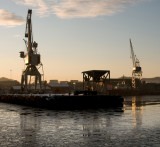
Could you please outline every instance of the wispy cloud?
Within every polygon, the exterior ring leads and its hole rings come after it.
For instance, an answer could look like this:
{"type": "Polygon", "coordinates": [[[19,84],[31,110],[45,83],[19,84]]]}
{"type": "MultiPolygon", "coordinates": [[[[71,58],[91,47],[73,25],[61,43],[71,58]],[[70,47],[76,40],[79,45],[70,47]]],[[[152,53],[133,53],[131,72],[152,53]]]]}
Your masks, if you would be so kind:
{"type": "Polygon", "coordinates": [[[51,14],[55,14],[57,17],[62,18],[80,18],[95,17],[105,15],[112,15],[118,12],[123,11],[125,7],[129,4],[138,3],[136,2],[147,1],[145,0],[13,0],[18,4],[22,4],[24,5],[33,7],[36,11],[37,14],[41,17],[48,16],[51,14]]]}
{"type": "Polygon", "coordinates": [[[54,2],[54,0],[13,0],[16,4],[21,5],[23,5],[33,7],[37,15],[39,15],[41,17],[45,17],[50,15],[51,14],[50,10],[51,12],[50,7],[50,2],[54,2]]]}
{"type": "Polygon", "coordinates": [[[13,27],[18,25],[22,25],[24,23],[24,19],[22,17],[15,15],[15,14],[3,9],[0,9],[0,26],[13,27]]]}
{"type": "Polygon", "coordinates": [[[55,6],[53,6],[53,9],[56,15],[61,18],[67,18],[88,17],[94,17],[102,15],[111,15],[123,9],[124,5],[131,2],[131,0],[75,0],[66,0],[68,1],[64,1],[55,6]]]}

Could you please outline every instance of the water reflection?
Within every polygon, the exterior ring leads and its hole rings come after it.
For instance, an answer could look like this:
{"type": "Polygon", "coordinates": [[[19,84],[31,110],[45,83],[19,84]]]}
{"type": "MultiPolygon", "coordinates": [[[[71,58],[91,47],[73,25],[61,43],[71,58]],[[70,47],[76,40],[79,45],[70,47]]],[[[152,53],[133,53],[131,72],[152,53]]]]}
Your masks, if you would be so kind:
{"type": "Polygon", "coordinates": [[[35,147],[80,147],[87,146],[85,147],[109,146],[138,146],[142,143],[142,146],[147,146],[159,145],[160,131],[160,105],[158,101],[160,102],[160,97],[149,97],[126,97],[124,104],[125,110],[123,113],[122,109],[95,110],[73,111],[57,111],[33,108],[21,106],[4,104],[0,102],[0,147],[13,147],[11,146],[24,147],[28,146],[35,147]]]}
{"type": "Polygon", "coordinates": [[[142,124],[142,120],[143,108],[143,99],[141,98],[138,99],[138,101],[136,101],[136,96],[133,96],[132,99],[132,109],[133,123],[134,126],[141,125],[142,124]]]}
{"type": "Polygon", "coordinates": [[[27,109],[25,112],[21,112],[20,115],[20,126],[21,130],[22,142],[22,146],[30,146],[31,144],[34,145],[32,144],[37,144],[37,140],[36,139],[37,133],[40,128],[40,122],[38,117],[36,116],[37,114],[32,112],[28,112],[27,109]]]}
{"type": "Polygon", "coordinates": [[[112,126],[112,123],[110,119],[111,118],[107,116],[107,113],[103,113],[105,114],[99,116],[99,114],[94,113],[92,114],[88,114],[88,115],[83,117],[83,125],[82,123],[83,131],[83,136],[86,136],[84,137],[88,136],[88,137],[92,135],[99,134],[97,133],[103,131],[101,130],[106,130],[108,126],[109,128],[111,124],[112,126]]]}

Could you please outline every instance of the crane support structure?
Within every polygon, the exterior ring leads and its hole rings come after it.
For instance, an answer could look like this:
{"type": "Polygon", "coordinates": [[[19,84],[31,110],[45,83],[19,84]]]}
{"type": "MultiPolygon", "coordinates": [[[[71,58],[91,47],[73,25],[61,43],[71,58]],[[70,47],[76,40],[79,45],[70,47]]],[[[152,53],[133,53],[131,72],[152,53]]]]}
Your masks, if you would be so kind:
{"type": "Polygon", "coordinates": [[[133,47],[131,39],[130,40],[130,44],[131,52],[131,56],[133,64],[132,77],[132,88],[137,88],[138,87],[141,82],[142,84],[142,69],[140,65],[140,63],[135,54],[134,53],[133,47]]]}
{"type": "Polygon", "coordinates": [[[90,71],[85,71],[81,72],[83,73],[83,90],[86,91],[98,91],[96,92],[103,94],[101,93],[106,93],[106,90],[110,88],[111,90],[110,81],[110,70],[88,70],[90,71]]]}
{"type": "Polygon", "coordinates": [[[35,90],[37,87],[37,81],[39,81],[40,88],[41,90],[41,75],[37,68],[37,66],[41,66],[42,64],[40,60],[40,54],[37,53],[37,49],[38,45],[35,41],[33,42],[32,25],[31,14],[32,16],[32,10],[29,9],[26,21],[26,25],[25,36],[28,40],[24,40],[27,50],[27,51],[26,55],[23,51],[21,53],[20,51],[20,56],[22,59],[23,57],[25,62],[26,68],[22,73],[21,82],[21,89],[27,91],[29,89],[28,82],[28,76],[30,76],[30,80],[31,80],[31,76],[34,76],[35,78],[35,90]]]}

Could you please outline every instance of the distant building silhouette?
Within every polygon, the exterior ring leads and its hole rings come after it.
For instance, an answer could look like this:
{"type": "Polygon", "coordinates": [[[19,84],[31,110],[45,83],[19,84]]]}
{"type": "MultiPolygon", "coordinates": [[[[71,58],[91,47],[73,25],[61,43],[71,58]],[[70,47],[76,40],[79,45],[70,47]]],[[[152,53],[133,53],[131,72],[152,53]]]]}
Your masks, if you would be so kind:
{"type": "Polygon", "coordinates": [[[50,83],[58,83],[58,80],[50,80],[49,84],[50,83]]]}

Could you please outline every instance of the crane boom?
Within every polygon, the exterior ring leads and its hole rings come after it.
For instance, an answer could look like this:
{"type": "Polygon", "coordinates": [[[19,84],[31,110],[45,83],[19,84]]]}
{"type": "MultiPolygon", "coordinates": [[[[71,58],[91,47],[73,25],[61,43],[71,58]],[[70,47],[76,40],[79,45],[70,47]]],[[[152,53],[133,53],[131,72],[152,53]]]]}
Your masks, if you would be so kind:
{"type": "Polygon", "coordinates": [[[33,39],[32,34],[32,21],[31,20],[32,10],[28,10],[28,13],[26,22],[26,26],[25,37],[28,38],[28,46],[27,50],[30,54],[30,52],[33,53],[32,46],[33,39]]]}
{"type": "Polygon", "coordinates": [[[135,67],[135,56],[132,44],[131,39],[130,40],[130,44],[131,52],[131,56],[133,64],[133,67],[135,67]]]}

